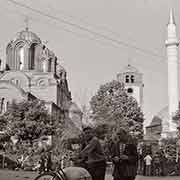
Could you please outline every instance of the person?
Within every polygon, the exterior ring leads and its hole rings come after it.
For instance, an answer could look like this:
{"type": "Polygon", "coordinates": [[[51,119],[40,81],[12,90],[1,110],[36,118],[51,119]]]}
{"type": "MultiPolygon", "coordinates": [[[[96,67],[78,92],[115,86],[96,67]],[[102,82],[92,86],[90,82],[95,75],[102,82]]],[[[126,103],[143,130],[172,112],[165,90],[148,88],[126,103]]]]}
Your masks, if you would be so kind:
{"type": "Polygon", "coordinates": [[[40,157],[40,161],[39,174],[40,174],[46,171],[46,156],[45,151],[46,150],[42,149],[40,157]]]}
{"type": "Polygon", "coordinates": [[[153,158],[153,165],[154,169],[153,167],[154,170],[153,171],[155,176],[160,176],[161,169],[160,168],[160,158],[158,153],[156,152],[153,158]]]}
{"type": "Polygon", "coordinates": [[[47,158],[46,156],[47,160],[47,171],[52,171],[52,159],[51,154],[52,154],[50,150],[48,153],[47,151],[47,158]]]}
{"type": "Polygon", "coordinates": [[[159,175],[163,176],[167,175],[166,174],[165,170],[166,158],[165,154],[163,150],[164,149],[160,149],[159,155],[160,157],[160,164],[161,174],[159,175]]]}
{"type": "Polygon", "coordinates": [[[146,168],[145,170],[145,174],[146,176],[150,176],[151,174],[151,168],[152,156],[151,158],[150,154],[147,154],[144,159],[146,168]]]}
{"type": "Polygon", "coordinates": [[[137,167],[138,157],[137,148],[135,144],[130,141],[128,143],[128,138],[127,140],[128,134],[125,129],[121,128],[120,128],[116,134],[116,138],[115,136],[116,142],[115,140],[112,146],[112,160],[114,167],[113,174],[113,179],[116,180],[134,180],[137,174],[137,167]]]}
{"type": "Polygon", "coordinates": [[[105,156],[98,138],[96,137],[92,128],[91,127],[87,127],[83,129],[85,140],[84,148],[80,151],[80,157],[86,161],[86,167],[92,177],[92,180],[103,180],[105,179],[106,163],[105,156]]]}

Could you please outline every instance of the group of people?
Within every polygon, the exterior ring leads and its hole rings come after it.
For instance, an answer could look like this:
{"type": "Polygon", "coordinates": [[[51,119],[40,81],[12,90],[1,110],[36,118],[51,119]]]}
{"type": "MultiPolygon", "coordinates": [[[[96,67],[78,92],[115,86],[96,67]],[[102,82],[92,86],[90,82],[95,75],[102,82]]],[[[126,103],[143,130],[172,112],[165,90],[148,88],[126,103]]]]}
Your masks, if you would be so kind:
{"type": "MultiPolygon", "coordinates": [[[[137,172],[138,160],[138,155],[136,146],[132,139],[125,130],[121,128],[122,129],[119,129],[115,136],[113,143],[111,145],[111,156],[110,154],[113,164],[113,173],[112,173],[114,180],[134,180],[136,176],[137,172]]],[[[82,149],[79,154],[81,159],[84,159],[86,163],[85,167],[91,175],[92,176],[92,180],[103,180],[105,179],[106,167],[106,158],[103,149],[99,140],[95,135],[92,128],[88,127],[83,129],[83,131],[85,139],[85,143],[82,148],[82,149]]]]}
{"type": "Polygon", "coordinates": [[[146,155],[143,160],[144,160],[144,173],[142,173],[146,176],[152,176],[150,175],[158,176],[162,176],[166,173],[163,171],[165,171],[164,167],[165,161],[165,154],[164,156],[163,152],[157,152],[153,155],[152,155],[148,153],[146,155]]]}
{"type": "MultiPolygon", "coordinates": [[[[123,128],[119,129],[115,136],[113,143],[111,145],[111,154],[110,156],[113,163],[113,173],[112,173],[114,180],[134,180],[136,176],[137,172],[138,160],[138,155],[136,145],[125,130],[123,128]]],[[[89,172],[92,177],[92,180],[103,180],[105,179],[106,167],[106,157],[101,144],[99,140],[96,136],[93,129],[91,127],[87,127],[83,129],[83,133],[84,140],[80,151],[78,154],[78,163],[76,162],[75,166],[80,166],[84,168],[89,172]]],[[[42,171],[46,171],[50,170],[51,164],[50,155],[46,155],[42,153],[41,159],[40,174],[42,171]]]]}

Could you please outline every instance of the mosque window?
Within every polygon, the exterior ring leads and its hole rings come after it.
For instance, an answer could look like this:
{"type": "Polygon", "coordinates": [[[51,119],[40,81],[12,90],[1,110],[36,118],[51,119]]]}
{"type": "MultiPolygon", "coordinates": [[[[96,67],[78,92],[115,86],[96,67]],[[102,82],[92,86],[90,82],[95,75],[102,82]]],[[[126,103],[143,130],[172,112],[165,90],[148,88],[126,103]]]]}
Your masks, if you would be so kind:
{"type": "Polygon", "coordinates": [[[128,88],[127,91],[127,93],[133,93],[133,89],[132,88],[128,88]]]}
{"type": "Polygon", "coordinates": [[[125,78],[125,82],[128,83],[129,83],[129,75],[126,75],[125,78]]]}
{"type": "Polygon", "coordinates": [[[135,79],[134,80],[134,75],[131,75],[131,83],[134,83],[135,79]]]}

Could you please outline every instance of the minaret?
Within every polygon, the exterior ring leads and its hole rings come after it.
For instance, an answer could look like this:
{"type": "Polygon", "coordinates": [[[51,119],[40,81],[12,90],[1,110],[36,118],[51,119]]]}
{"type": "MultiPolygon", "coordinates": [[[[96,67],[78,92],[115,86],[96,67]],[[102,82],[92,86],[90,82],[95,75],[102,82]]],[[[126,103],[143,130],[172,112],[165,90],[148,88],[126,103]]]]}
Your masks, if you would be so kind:
{"type": "Polygon", "coordinates": [[[179,42],[177,38],[176,31],[176,27],[174,15],[173,10],[172,8],[170,11],[169,21],[167,27],[167,39],[165,44],[166,46],[167,55],[168,63],[168,88],[169,114],[169,128],[168,128],[170,132],[176,132],[176,124],[173,122],[172,117],[174,114],[178,109],[178,50],[179,42]]]}

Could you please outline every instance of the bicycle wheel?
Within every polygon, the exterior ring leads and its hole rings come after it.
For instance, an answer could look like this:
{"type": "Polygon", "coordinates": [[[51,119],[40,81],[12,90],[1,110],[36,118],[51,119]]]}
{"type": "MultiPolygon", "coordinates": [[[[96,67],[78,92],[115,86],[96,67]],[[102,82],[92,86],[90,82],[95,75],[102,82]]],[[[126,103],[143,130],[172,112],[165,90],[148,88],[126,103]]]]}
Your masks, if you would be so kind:
{"type": "Polygon", "coordinates": [[[46,172],[44,173],[39,175],[33,180],[60,180],[58,176],[57,177],[56,173],[50,172],[46,172]]]}

